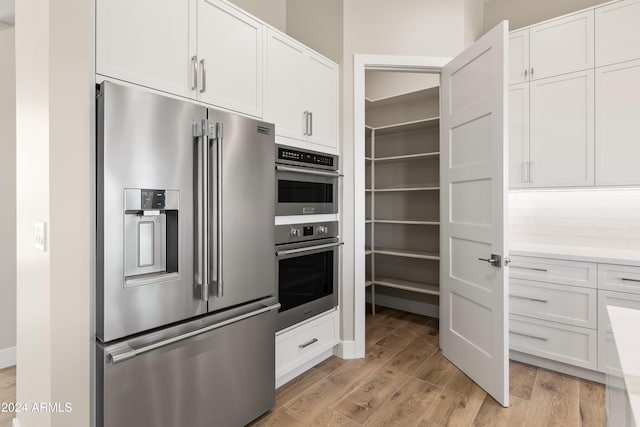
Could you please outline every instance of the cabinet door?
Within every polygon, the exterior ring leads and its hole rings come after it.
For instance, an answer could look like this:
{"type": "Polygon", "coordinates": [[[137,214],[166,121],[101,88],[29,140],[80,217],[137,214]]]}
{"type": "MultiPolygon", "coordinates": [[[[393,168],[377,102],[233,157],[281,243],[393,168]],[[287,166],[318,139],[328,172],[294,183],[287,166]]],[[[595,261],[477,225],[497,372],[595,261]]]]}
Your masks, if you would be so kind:
{"type": "Polygon", "coordinates": [[[640,58],[640,32],[637,25],[640,21],[640,0],[626,0],[595,9],[595,24],[597,28],[595,39],[595,59],[596,67],[640,58]]]}
{"type": "Polygon", "coordinates": [[[509,91],[509,188],[521,188],[529,186],[529,83],[521,83],[521,84],[510,86],[509,91]]]}
{"type": "Polygon", "coordinates": [[[539,79],[591,68],[594,64],[594,14],[593,9],[585,12],[552,21],[541,25],[535,26],[530,29],[530,53],[531,79],[539,79]]]}
{"type": "Polygon", "coordinates": [[[97,0],[96,5],[96,73],[181,96],[190,96],[191,92],[190,80],[189,31],[189,2],[172,0],[142,0],[138,1],[116,0],[97,0]]]}
{"type": "Polygon", "coordinates": [[[597,69],[596,74],[596,185],[629,185],[640,184],[640,168],[637,163],[640,158],[640,122],[637,115],[640,110],[640,59],[597,69]]]}
{"type": "Polygon", "coordinates": [[[599,290],[598,297],[598,370],[611,374],[617,375],[621,375],[620,367],[610,322],[607,310],[607,306],[613,306],[626,308],[640,310],[640,295],[629,294],[625,293],[599,290]]]}
{"type": "Polygon", "coordinates": [[[265,109],[264,114],[265,120],[276,124],[276,135],[298,139],[305,139],[305,120],[302,97],[304,48],[287,37],[275,31],[269,30],[267,44],[265,109]]]}
{"type": "Polygon", "coordinates": [[[309,127],[307,131],[310,142],[337,149],[338,145],[338,69],[337,65],[314,54],[305,56],[303,67],[304,80],[303,85],[303,97],[305,108],[311,113],[309,127]]]}
{"type": "Polygon", "coordinates": [[[531,163],[530,178],[532,187],[563,187],[594,186],[594,97],[593,70],[589,70],[541,80],[530,82],[530,153],[531,163]]]}
{"type": "Polygon", "coordinates": [[[509,84],[515,84],[524,82],[529,80],[529,29],[525,29],[510,33],[509,40],[509,84]]]}
{"type": "Polygon", "coordinates": [[[259,22],[224,2],[217,0],[198,0],[197,50],[200,69],[200,79],[198,91],[198,99],[204,102],[258,117],[262,117],[262,87],[263,25],[259,22]]]}

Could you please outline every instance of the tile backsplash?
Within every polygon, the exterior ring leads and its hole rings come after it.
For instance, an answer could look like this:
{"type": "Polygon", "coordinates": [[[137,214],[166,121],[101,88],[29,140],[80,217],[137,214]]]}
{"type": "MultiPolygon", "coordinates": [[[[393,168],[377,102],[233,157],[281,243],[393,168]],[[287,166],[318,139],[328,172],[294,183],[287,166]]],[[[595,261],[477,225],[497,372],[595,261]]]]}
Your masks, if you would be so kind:
{"type": "Polygon", "coordinates": [[[621,249],[640,250],[640,189],[589,189],[584,190],[514,191],[509,193],[509,238],[512,244],[520,243],[621,249]]]}

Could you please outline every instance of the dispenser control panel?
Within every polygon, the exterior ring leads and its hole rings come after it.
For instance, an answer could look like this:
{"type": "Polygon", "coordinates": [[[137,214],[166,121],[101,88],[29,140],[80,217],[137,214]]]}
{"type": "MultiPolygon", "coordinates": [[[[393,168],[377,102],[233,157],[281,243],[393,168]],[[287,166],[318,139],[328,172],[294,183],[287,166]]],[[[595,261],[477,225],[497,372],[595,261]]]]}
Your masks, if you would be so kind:
{"type": "Polygon", "coordinates": [[[141,189],[141,204],[142,210],[160,210],[165,209],[165,190],[161,190],[141,189]]]}

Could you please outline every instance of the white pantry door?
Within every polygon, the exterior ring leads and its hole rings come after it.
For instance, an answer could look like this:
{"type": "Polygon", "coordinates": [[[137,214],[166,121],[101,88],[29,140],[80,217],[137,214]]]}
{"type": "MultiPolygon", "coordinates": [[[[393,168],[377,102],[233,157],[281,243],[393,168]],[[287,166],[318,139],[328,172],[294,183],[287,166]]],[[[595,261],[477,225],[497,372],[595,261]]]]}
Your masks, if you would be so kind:
{"type": "Polygon", "coordinates": [[[444,355],[506,408],[509,404],[508,330],[508,293],[504,257],[507,253],[505,230],[508,172],[507,137],[507,48],[508,23],[503,21],[444,67],[441,76],[441,263],[440,344],[444,355]]]}

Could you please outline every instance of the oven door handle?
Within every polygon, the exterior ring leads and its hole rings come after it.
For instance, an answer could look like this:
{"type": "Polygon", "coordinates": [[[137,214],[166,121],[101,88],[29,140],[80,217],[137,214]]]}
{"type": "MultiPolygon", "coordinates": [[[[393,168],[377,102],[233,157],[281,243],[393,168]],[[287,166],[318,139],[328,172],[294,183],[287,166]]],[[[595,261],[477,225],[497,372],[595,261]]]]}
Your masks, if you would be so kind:
{"type": "Polygon", "coordinates": [[[296,254],[317,250],[330,248],[340,246],[344,244],[343,242],[338,242],[336,243],[332,243],[307,247],[296,249],[277,251],[275,255],[279,257],[296,254]]]}
{"type": "Polygon", "coordinates": [[[345,176],[337,172],[327,172],[308,169],[291,167],[287,166],[280,165],[276,165],[276,170],[283,172],[290,172],[301,173],[305,174],[322,176],[335,177],[341,177],[345,176]]]}

